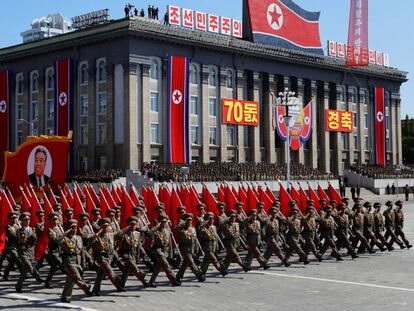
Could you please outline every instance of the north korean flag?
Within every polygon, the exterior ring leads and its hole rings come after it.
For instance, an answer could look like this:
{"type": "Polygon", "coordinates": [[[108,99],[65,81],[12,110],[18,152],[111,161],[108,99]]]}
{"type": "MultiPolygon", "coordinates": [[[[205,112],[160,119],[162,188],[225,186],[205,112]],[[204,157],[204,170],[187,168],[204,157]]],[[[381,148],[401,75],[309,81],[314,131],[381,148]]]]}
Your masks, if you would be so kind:
{"type": "Polygon", "coordinates": [[[9,140],[9,71],[0,71],[0,175],[4,169],[4,152],[8,151],[9,145],[8,146],[9,140]]]}
{"type": "Polygon", "coordinates": [[[55,66],[55,101],[56,99],[55,108],[55,135],[62,136],[67,136],[70,130],[72,130],[72,124],[73,96],[73,87],[72,62],[68,59],[56,61],[55,66]]]}
{"type": "Polygon", "coordinates": [[[376,87],[374,95],[375,97],[375,132],[376,164],[382,166],[386,166],[386,129],[385,106],[385,92],[384,88],[376,87]]]}
{"type": "Polygon", "coordinates": [[[303,9],[290,0],[247,0],[251,31],[254,42],[271,45],[323,55],[323,51],[320,38],[319,29],[319,12],[310,12],[303,9]]]}

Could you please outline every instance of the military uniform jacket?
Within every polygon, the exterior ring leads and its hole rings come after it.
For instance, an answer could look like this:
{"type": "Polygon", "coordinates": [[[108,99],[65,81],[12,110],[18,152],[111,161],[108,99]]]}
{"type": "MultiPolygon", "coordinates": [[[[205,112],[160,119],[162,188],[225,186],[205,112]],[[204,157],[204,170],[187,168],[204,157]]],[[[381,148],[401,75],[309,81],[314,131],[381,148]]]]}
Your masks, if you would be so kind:
{"type": "Polygon", "coordinates": [[[254,221],[253,222],[248,219],[246,219],[244,223],[244,227],[246,234],[246,241],[247,245],[252,246],[256,246],[260,244],[261,242],[261,228],[260,223],[258,220],[254,221]]]}
{"type": "Polygon", "coordinates": [[[218,233],[219,234],[221,239],[224,239],[223,230],[224,225],[227,221],[228,219],[227,215],[223,213],[224,214],[219,215],[217,218],[216,226],[218,233]]]}
{"type": "Polygon", "coordinates": [[[224,224],[223,229],[223,234],[224,238],[223,242],[226,244],[230,244],[233,245],[237,242],[239,241],[240,235],[240,230],[239,223],[236,222],[230,223],[230,221],[228,221],[224,224]]]}
{"type": "Polygon", "coordinates": [[[166,228],[164,229],[158,228],[155,230],[153,230],[153,241],[152,248],[155,254],[162,256],[169,257],[171,253],[172,249],[172,244],[171,233],[170,229],[166,228]]]}
{"type": "Polygon", "coordinates": [[[120,247],[119,249],[120,255],[124,258],[134,259],[138,256],[137,255],[139,252],[141,244],[140,242],[141,238],[141,234],[139,231],[123,230],[116,235],[116,238],[119,242],[120,247]]]}
{"type": "Polygon", "coordinates": [[[17,240],[16,233],[19,228],[16,224],[14,225],[10,225],[9,223],[6,227],[6,243],[5,252],[12,250],[17,250],[17,240]]]}
{"type": "Polygon", "coordinates": [[[72,265],[80,267],[84,266],[85,260],[83,247],[82,238],[76,235],[72,237],[68,236],[69,235],[65,235],[61,238],[60,243],[62,254],[62,260],[64,265],[72,265]]]}
{"type": "Polygon", "coordinates": [[[335,225],[335,223],[333,218],[334,217],[325,215],[324,219],[323,217],[320,223],[320,230],[322,237],[328,237],[332,238],[335,225]]]}
{"type": "Polygon", "coordinates": [[[16,230],[16,236],[17,250],[20,256],[28,256],[29,258],[33,258],[34,256],[34,246],[36,242],[37,239],[35,231],[33,228],[29,227],[23,228],[23,227],[16,230]]]}
{"type": "Polygon", "coordinates": [[[204,225],[200,230],[199,236],[201,245],[204,251],[210,251],[215,252],[217,249],[217,230],[215,226],[214,225],[208,226],[204,225]]]}
{"type": "Polygon", "coordinates": [[[348,215],[344,214],[338,214],[335,218],[337,225],[338,225],[337,230],[343,233],[347,232],[349,223],[348,215]]]}
{"type": "Polygon", "coordinates": [[[186,253],[195,254],[196,252],[197,246],[196,242],[197,236],[195,228],[191,226],[190,227],[186,229],[184,225],[178,225],[176,228],[176,232],[178,236],[179,242],[179,247],[180,251],[186,253]]]}
{"type": "Polygon", "coordinates": [[[265,226],[265,238],[267,243],[275,241],[278,242],[279,236],[279,222],[277,218],[268,221],[265,226]]]}
{"type": "Polygon", "coordinates": [[[302,224],[300,219],[289,219],[288,222],[288,236],[291,238],[298,239],[300,234],[302,230],[302,224]]]}
{"type": "Polygon", "coordinates": [[[59,255],[61,247],[60,246],[60,242],[63,237],[64,233],[62,228],[60,228],[62,227],[58,225],[56,226],[48,229],[48,241],[49,239],[48,248],[48,254],[52,254],[59,255]]]}
{"type": "Polygon", "coordinates": [[[403,214],[402,210],[398,210],[396,211],[395,212],[395,226],[398,228],[402,229],[404,224],[404,212],[403,214]]]}
{"type": "Polygon", "coordinates": [[[308,232],[312,232],[312,233],[316,231],[317,227],[317,223],[315,217],[305,216],[302,221],[303,227],[303,231],[304,233],[308,232]]]}
{"type": "Polygon", "coordinates": [[[95,238],[95,234],[92,228],[92,226],[86,225],[82,227],[81,231],[81,235],[83,243],[85,249],[89,250],[92,246],[92,244],[95,238]]]}
{"type": "Polygon", "coordinates": [[[353,218],[353,230],[356,231],[362,231],[364,227],[364,215],[360,213],[359,214],[355,214],[353,218]]]}
{"type": "Polygon", "coordinates": [[[390,228],[394,228],[395,222],[395,218],[394,211],[390,210],[392,211],[385,210],[387,211],[384,211],[383,215],[385,219],[385,227],[390,228]]]}
{"type": "Polygon", "coordinates": [[[39,236],[40,233],[44,231],[44,223],[37,223],[34,228],[35,230],[36,235],[39,236]]]}
{"type": "Polygon", "coordinates": [[[202,227],[205,223],[204,218],[203,216],[197,216],[196,226],[197,230],[202,227]]]}
{"type": "Polygon", "coordinates": [[[384,219],[381,213],[375,211],[373,214],[373,217],[375,225],[375,231],[380,232],[384,231],[384,219]]]}
{"type": "Polygon", "coordinates": [[[112,233],[105,233],[98,236],[97,234],[93,240],[93,245],[92,245],[95,252],[95,258],[97,262],[100,262],[104,260],[112,260],[112,256],[113,257],[115,252],[114,247],[114,234],[112,233]]]}
{"type": "Polygon", "coordinates": [[[373,230],[374,222],[373,215],[371,213],[367,212],[365,212],[364,215],[364,230],[373,230]]]}

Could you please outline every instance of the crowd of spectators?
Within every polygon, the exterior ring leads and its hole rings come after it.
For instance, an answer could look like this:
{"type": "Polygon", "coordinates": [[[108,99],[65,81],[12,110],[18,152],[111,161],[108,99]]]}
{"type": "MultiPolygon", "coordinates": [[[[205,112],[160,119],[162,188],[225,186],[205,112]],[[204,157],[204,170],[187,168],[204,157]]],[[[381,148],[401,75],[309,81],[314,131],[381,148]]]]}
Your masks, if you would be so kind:
{"type": "Polygon", "coordinates": [[[81,182],[99,183],[100,182],[109,183],[113,181],[114,181],[122,176],[122,170],[114,169],[108,169],[110,170],[102,169],[98,169],[100,170],[96,170],[87,172],[75,172],[68,176],[68,182],[74,181],[81,182]]]}
{"type": "Polygon", "coordinates": [[[360,174],[369,178],[378,179],[384,179],[405,178],[414,178],[414,169],[406,166],[401,167],[395,166],[380,166],[358,165],[354,165],[350,167],[350,170],[358,174],[360,174]]]}
{"type": "MultiPolygon", "coordinates": [[[[143,164],[142,173],[155,181],[163,182],[166,181],[171,181],[175,182],[184,180],[196,182],[235,181],[260,181],[285,180],[287,173],[287,166],[283,164],[255,163],[210,163],[206,164],[200,163],[194,163],[187,165],[179,165],[152,163],[143,164]],[[188,174],[183,174],[183,167],[189,167],[188,174]]],[[[335,177],[331,174],[327,174],[300,164],[291,164],[291,180],[321,180],[332,179],[335,177]]]]}

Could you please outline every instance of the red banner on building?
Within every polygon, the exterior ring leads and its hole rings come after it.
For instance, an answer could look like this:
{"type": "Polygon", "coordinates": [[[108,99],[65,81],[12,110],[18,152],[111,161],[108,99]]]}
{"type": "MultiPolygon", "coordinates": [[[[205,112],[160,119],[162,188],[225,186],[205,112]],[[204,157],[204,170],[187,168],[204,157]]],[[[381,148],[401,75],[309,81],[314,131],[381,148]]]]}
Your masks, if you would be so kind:
{"type": "Polygon", "coordinates": [[[67,59],[65,60],[57,61],[55,64],[55,128],[55,134],[59,136],[67,136],[70,130],[72,130],[72,124],[73,96],[72,97],[73,92],[72,69],[71,60],[67,59]]]}
{"type": "Polygon", "coordinates": [[[8,150],[9,146],[9,86],[9,71],[0,71],[0,175],[4,170],[4,153],[8,150]]]}
{"type": "Polygon", "coordinates": [[[7,184],[15,197],[20,196],[21,192],[19,187],[25,184],[30,184],[39,189],[49,186],[55,187],[59,185],[63,187],[65,183],[67,174],[68,164],[69,145],[72,133],[70,132],[68,137],[47,136],[33,137],[28,137],[24,143],[18,147],[15,153],[7,152],[5,156],[5,169],[3,177],[3,181],[7,184]]]}
{"type": "Polygon", "coordinates": [[[236,100],[232,99],[222,99],[222,119],[224,124],[246,125],[251,126],[259,126],[259,106],[257,102],[243,101],[236,100]]]}
{"type": "Polygon", "coordinates": [[[350,133],[352,132],[353,122],[353,113],[348,111],[329,110],[325,110],[325,117],[326,131],[330,131],[350,133]]]}
{"type": "Polygon", "coordinates": [[[369,62],[368,35],[368,0],[351,0],[350,16],[349,20],[349,24],[348,41],[347,50],[346,65],[351,67],[352,66],[368,66],[369,62]]]}
{"type": "Polygon", "coordinates": [[[378,87],[375,90],[375,138],[376,160],[376,164],[384,166],[386,165],[386,129],[385,106],[385,93],[384,88],[378,87]]]}
{"type": "Polygon", "coordinates": [[[189,61],[187,57],[169,56],[168,85],[168,162],[181,164],[182,163],[189,163],[189,135],[188,131],[189,127],[188,83],[189,67],[189,61]]]}

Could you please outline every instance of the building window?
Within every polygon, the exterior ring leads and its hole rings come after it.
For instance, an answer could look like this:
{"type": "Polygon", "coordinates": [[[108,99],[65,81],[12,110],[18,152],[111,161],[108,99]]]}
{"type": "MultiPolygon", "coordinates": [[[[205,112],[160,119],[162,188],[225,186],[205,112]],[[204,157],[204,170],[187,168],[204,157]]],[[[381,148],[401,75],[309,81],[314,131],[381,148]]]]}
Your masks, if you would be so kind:
{"type": "Polygon", "coordinates": [[[86,95],[81,95],[80,98],[80,115],[83,116],[87,116],[88,114],[88,96],[86,95]]]}
{"type": "Polygon", "coordinates": [[[354,135],[354,148],[355,150],[359,150],[359,142],[358,135],[354,135]]]}
{"type": "Polygon", "coordinates": [[[152,122],[150,129],[150,140],[152,144],[158,144],[160,143],[159,138],[159,124],[153,123],[152,122]]]}
{"type": "Polygon", "coordinates": [[[196,145],[200,144],[199,143],[198,136],[199,138],[199,133],[198,131],[199,127],[195,125],[192,125],[190,129],[190,134],[191,144],[196,145]]]}
{"type": "Polygon", "coordinates": [[[198,96],[190,96],[190,113],[194,115],[198,115],[198,96]]]}
{"type": "Polygon", "coordinates": [[[18,103],[17,106],[17,119],[18,121],[22,119],[23,119],[23,105],[22,103],[18,103]]]}
{"type": "Polygon", "coordinates": [[[46,81],[46,89],[49,90],[53,90],[54,88],[54,74],[52,70],[50,70],[47,72],[46,81]]]}
{"type": "Polygon", "coordinates": [[[208,85],[212,87],[214,87],[216,86],[217,76],[217,72],[215,68],[213,67],[209,67],[209,68],[208,85]]]}
{"type": "Polygon", "coordinates": [[[216,117],[217,115],[217,111],[216,98],[214,97],[209,97],[209,116],[216,117]]]}
{"type": "Polygon", "coordinates": [[[356,93],[352,91],[351,93],[350,91],[350,102],[352,103],[356,103],[355,94],[356,93]]]}
{"type": "Polygon", "coordinates": [[[159,74],[159,66],[157,61],[156,60],[152,60],[150,70],[150,78],[154,80],[158,80],[159,74]]]}
{"type": "Polygon", "coordinates": [[[87,84],[88,82],[88,65],[86,64],[82,64],[80,70],[80,83],[83,84],[87,84]]]}
{"type": "Polygon", "coordinates": [[[227,144],[230,146],[234,146],[235,144],[235,130],[234,126],[229,125],[228,127],[227,125],[227,144]]]}
{"type": "Polygon", "coordinates": [[[194,85],[198,85],[198,73],[197,66],[193,64],[191,64],[190,67],[190,83],[194,85]]]}
{"type": "Polygon", "coordinates": [[[106,128],[106,124],[98,124],[98,132],[97,143],[100,144],[106,144],[106,132],[107,134],[106,128]]]}
{"type": "Polygon", "coordinates": [[[366,104],[366,94],[363,90],[360,94],[360,101],[362,104],[366,104]]]}
{"type": "Polygon", "coordinates": [[[52,99],[48,99],[47,102],[47,119],[49,120],[53,120],[54,118],[54,100],[52,99]]]}
{"type": "Polygon", "coordinates": [[[17,94],[19,95],[23,94],[23,76],[20,75],[17,81],[17,94]]]}
{"type": "Polygon", "coordinates": [[[88,171],[88,157],[81,157],[81,170],[85,172],[88,171]]]}
{"type": "Polygon", "coordinates": [[[210,127],[209,130],[209,139],[210,145],[217,145],[217,128],[215,127],[210,127]]]}
{"type": "Polygon", "coordinates": [[[107,94],[105,93],[99,93],[98,96],[98,114],[106,114],[107,110],[107,94]]]}
{"type": "Polygon", "coordinates": [[[370,141],[368,136],[365,136],[365,148],[367,151],[370,150],[370,141]]]}
{"type": "Polygon", "coordinates": [[[364,119],[365,129],[368,129],[369,127],[369,118],[368,113],[365,113],[364,115],[364,119]]]}
{"type": "Polygon", "coordinates": [[[39,89],[39,77],[37,73],[35,73],[32,75],[31,84],[31,91],[33,92],[37,92],[39,89]]]}
{"type": "Polygon", "coordinates": [[[348,150],[349,148],[348,138],[348,134],[347,133],[343,133],[341,134],[342,138],[343,150],[348,150]]]}
{"type": "Polygon", "coordinates": [[[23,133],[24,132],[21,131],[17,132],[17,144],[18,146],[22,144],[23,142],[23,133]]]}
{"type": "Polygon", "coordinates": [[[226,76],[226,87],[230,89],[233,89],[233,83],[234,81],[233,76],[233,72],[232,70],[228,70],[226,76]]]}
{"type": "Polygon", "coordinates": [[[98,66],[98,81],[101,82],[106,82],[107,75],[106,66],[106,65],[104,61],[101,61],[98,66]]]}
{"type": "Polygon", "coordinates": [[[359,124],[358,119],[358,115],[355,111],[353,114],[353,123],[354,121],[353,127],[356,128],[358,127],[358,122],[359,124]]]}
{"type": "Polygon", "coordinates": [[[86,125],[81,125],[80,128],[80,140],[81,145],[88,145],[88,126],[86,125]]]}
{"type": "Polygon", "coordinates": [[[153,112],[157,112],[159,111],[159,107],[158,102],[159,104],[158,97],[158,92],[153,92],[153,90],[150,94],[150,98],[151,110],[153,112]]]}
{"type": "Polygon", "coordinates": [[[38,102],[32,102],[31,107],[31,120],[34,121],[38,120],[38,113],[39,115],[38,106],[38,102]]]}
{"type": "Polygon", "coordinates": [[[99,159],[100,169],[106,169],[107,167],[107,160],[106,156],[100,156],[99,159]]]}

